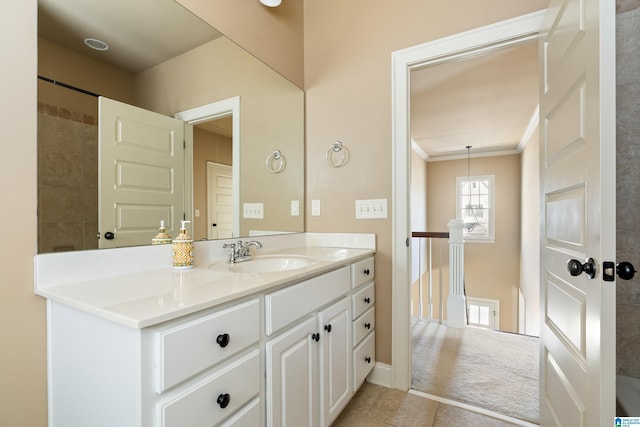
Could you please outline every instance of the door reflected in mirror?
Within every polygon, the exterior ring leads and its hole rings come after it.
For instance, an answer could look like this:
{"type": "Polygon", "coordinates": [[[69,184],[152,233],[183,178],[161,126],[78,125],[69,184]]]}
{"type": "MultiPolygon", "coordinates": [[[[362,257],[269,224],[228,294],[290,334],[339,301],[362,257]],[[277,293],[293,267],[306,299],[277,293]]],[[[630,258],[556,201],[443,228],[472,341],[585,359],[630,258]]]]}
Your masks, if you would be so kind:
{"type": "MultiPolygon", "coordinates": [[[[294,200],[303,204],[304,160],[303,91],[223,36],[208,36],[185,51],[175,52],[158,63],[136,68],[87,55],[76,38],[78,22],[65,21],[81,15],[85,25],[101,21],[101,28],[94,27],[102,39],[110,38],[104,31],[116,8],[125,7],[127,17],[136,22],[148,21],[150,16],[163,13],[181,20],[188,14],[193,21],[187,27],[201,27],[203,22],[172,0],[157,1],[138,10],[127,1],[117,0],[103,3],[109,12],[100,11],[100,2],[91,2],[101,19],[90,18],[85,0],[39,0],[38,75],[84,90],[80,92],[42,80],[38,80],[38,253],[99,248],[97,236],[109,232],[98,225],[98,111],[96,98],[86,92],[98,94],[171,117],[180,112],[234,97],[239,97],[241,114],[236,158],[226,138],[223,122],[231,117],[217,118],[216,132],[204,129],[205,123],[193,124],[193,175],[187,175],[184,216],[192,221],[192,235],[197,239],[247,236],[253,233],[304,231],[304,213],[293,216],[290,208],[294,200]],[[220,197],[218,211],[212,216],[212,197],[207,170],[209,162],[233,166],[231,187],[236,186],[237,200],[229,213],[224,197],[220,197]],[[276,150],[286,154],[287,166],[283,173],[271,174],[265,166],[265,159],[276,150]],[[241,218],[240,207],[245,203],[263,203],[264,220],[241,218]],[[215,142],[216,150],[199,142],[201,138],[215,142]],[[75,14],[60,14],[63,7],[75,7],[75,14]],[[229,216],[236,225],[226,230],[229,216]],[[144,11],[144,18],[131,16],[144,11]],[[65,35],[54,40],[51,34],[65,35]]],[[[154,223],[132,225],[148,229],[149,244],[159,225],[154,223]]],[[[166,33],[170,27],[155,25],[166,33]]],[[[120,37],[129,30],[120,28],[120,37]]],[[[133,45],[136,37],[131,37],[128,44],[133,45]]]]}

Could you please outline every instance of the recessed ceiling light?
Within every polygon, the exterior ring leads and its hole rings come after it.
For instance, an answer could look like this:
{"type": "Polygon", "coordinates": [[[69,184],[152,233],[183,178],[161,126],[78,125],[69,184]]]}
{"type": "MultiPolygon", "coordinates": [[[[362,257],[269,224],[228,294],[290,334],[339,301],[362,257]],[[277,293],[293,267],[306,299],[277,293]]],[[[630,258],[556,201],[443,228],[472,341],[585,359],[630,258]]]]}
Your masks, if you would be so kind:
{"type": "Polygon", "coordinates": [[[84,41],[85,45],[93,49],[101,51],[105,51],[109,49],[109,45],[106,43],[98,39],[92,38],[85,38],[84,41]]]}

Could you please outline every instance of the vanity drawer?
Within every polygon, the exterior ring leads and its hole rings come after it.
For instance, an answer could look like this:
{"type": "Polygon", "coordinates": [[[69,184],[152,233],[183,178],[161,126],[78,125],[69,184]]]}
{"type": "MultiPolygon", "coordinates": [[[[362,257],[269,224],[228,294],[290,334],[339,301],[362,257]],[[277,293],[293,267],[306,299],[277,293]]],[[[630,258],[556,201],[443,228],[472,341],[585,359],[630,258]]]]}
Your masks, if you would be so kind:
{"type": "Polygon", "coordinates": [[[161,427],[209,427],[216,424],[229,416],[259,394],[260,388],[260,350],[256,350],[231,363],[196,385],[160,406],[161,427]]]}
{"type": "Polygon", "coordinates": [[[375,258],[371,257],[351,265],[351,272],[352,288],[355,288],[364,283],[374,278],[374,259],[375,258]]]}
{"type": "Polygon", "coordinates": [[[349,266],[339,269],[286,288],[265,296],[266,330],[266,334],[270,335],[274,332],[313,311],[349,292],[350,288],[350,277],[349,266]]]}
{"type": "Polygon", "coordinates": [[[375,307],[372,307],[361,316],[353,321],[352,325],[353,329],[353,345],[355,346],[360,343],[360,341],[375,329],[375,307]]]}
{"type": "Polygon", "coordinates": [[[184,380],[208,368],[257,342],[260,336],[260,306],[258,298],[188,322],[158,332],[157,367],[156,393],[161,393],[184,380]]]}
{"type": "Polygon", "coordinates": [[[231,418],[219,426],[222,427],[255,427],[261,425],[261,410],[260,399],[256,398],[239,411],[231,418]]]}
{"type": "Polygon", "coordinates": [[[357,391],[373,368],[375,364],[375,330],[361,343],[353,350],[353,392],[357,391]]]}
{"type": "Polygon", "coordinates": [[[357,318],[369,308],[373,306],[375,302],[375,291],[374,282],[370,283],[352,295],[352,312],[353,320],[357,318]]]}

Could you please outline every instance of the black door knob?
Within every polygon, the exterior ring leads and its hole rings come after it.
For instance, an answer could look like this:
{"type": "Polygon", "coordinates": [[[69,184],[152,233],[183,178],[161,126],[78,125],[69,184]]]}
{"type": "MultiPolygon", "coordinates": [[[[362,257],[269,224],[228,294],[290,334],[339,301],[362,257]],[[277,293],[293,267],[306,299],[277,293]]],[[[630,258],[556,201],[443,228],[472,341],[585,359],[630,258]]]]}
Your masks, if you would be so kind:
{"type": "Polygon", "coordinates": [[[107,231],[109,232],[105,232],[104,235],[105,239],[110,240],[114,239],[115,236],[113,232],[107,231]]]}
{"type": "Polygon", "coordinates": [[[578,260],[574,259],[568,260],[567,268],[571,276],[578,276],[584,272],[589,278],[593,279],[596,274],[596,267],[595,262],[593,258],[588,258],[583,264],[578,260]]]}
{"type": "Polygon", "coordinates": [[[635,274],[636,271],[634,267],[631,263],[627,262],[621,262],[616,265],[616,272],[618,276],[619,277],[624,280],[629,280],[633,278],[635,274]]]}
{"type": "Polygon", "coordinates": [[[227,346],[229,344],[230,338],[229,334],[225,333],[217,336],[216,340],[217,344],[218,344],[223,348],[227,346]]]}
{"type": "Polygon", "coordinates": [[[217,399],[217,402],[219,406],[223,409],[227,407],[229,405],[230,401],[230,395],[226,393],[224,394],[220,394],[217,399]]]}

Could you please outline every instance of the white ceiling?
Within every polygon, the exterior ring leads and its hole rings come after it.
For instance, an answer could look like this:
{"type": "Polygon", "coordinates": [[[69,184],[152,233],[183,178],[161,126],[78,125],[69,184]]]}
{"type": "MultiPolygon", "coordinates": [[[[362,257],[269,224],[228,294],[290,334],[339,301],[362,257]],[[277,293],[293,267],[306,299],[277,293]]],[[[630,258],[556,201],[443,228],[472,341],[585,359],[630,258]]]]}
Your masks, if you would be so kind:
{"type": "Polygon", "coordinates": [[[493,153],[516,152],[538,104],[538,46],[535,41],[523,45],[507,48],[484,55],[422,68],[411,72],[411,137],[427,156],[429,161],[448,159],[466,155],[466,145],[472,145],[471,153],[493,153]]]}
{"type": "Polygon", "coordinates": [[[135,73],[172,58],[216,38],[221,34],[173,0],[38,0],[38,30],[39,36],[60,45],[131,72],[135,73]],[[83,40],[87,37],[97,38],[109,44],[110,50],[103,52],[95,51],[85,46],[83,40]]]}

